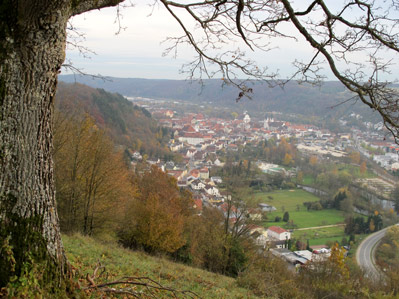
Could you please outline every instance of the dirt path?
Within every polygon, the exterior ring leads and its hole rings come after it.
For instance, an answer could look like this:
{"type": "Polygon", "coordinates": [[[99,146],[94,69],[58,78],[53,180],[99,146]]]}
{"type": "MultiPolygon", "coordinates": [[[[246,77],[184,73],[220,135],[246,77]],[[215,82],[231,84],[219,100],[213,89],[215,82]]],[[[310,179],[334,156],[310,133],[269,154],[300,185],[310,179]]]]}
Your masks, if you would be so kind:
{"type": "Polygon", "coordinates": [[[345,226],[345,224],[335,224],[333,225],[320,226],[314,227],[310,227],[304,228],[294,229],[294,231],[308,230],[312,229],[327,228],[332,227],[345,226]]]}

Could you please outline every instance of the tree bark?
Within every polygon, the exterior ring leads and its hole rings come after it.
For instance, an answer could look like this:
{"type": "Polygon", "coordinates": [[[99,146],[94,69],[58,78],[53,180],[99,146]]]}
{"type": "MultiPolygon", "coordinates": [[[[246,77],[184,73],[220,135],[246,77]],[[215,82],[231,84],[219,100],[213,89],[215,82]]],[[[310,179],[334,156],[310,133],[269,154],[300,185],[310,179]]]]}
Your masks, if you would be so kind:
{"type": "Polygon", "coordinates": [[[57,76],[65,57],[66,27],[69,16],[68,9],[58,9],[66,1],[28,1],[30,3],[5,0],[0,9],[0,287],[5,287],[13,276],[21,276],[23,272],[39,265],[44,271],[42,280],[60,283],[66,270],[66,260],[61,240],[55,203],[55,192],[53,178],[52,143],[52,127],[53,105],[56,90],[57,76]]]}
{"type": "Polygon", "coordinates": [[[53,289],[64,280],[67,269],[67,263],[60,236],[59,223],[56,207],[53,171],[52,149],[53,135],[52,131],[53,105],[56,89],[58,73],[65,58],[66,28],[69,17],[93,9],[116,5],[123,0],[2,0],[0,6],[0,288],[6,286],[13,277],[18,277],[38,266],[42,275],[41,280],[44,285],[50,281],[53,289]]]}

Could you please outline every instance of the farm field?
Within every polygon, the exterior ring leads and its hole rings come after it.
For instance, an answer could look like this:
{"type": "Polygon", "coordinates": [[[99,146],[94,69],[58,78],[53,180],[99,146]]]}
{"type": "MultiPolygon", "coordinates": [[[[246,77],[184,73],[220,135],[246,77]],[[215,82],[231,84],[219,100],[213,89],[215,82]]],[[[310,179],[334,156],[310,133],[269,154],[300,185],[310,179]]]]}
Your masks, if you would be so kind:
{"type": "Polygon", "coordinates": [[[318,211],[307,211],[306,207],[302,204],[305,202],[319,201],[319,198],[310,193],[300,189],[295,189],[293,190],[279,190],[274,192],[262,193],[255,193],[254,198],[260,203],[266,203],[276,208],[277,210],[267,214],[268,220],[263,224],[267,226],[275,225],[283,227],[286,227],[286,222],[281,221],[277,222],[274,221],[277,215],[282,218],[286,210],[289,214],[290,218],[294,222],[295,228],[300,228],[313,227],[337,224],[344,222],[344,216],[342,212],[334,209],[326,209],[318,211]]]}

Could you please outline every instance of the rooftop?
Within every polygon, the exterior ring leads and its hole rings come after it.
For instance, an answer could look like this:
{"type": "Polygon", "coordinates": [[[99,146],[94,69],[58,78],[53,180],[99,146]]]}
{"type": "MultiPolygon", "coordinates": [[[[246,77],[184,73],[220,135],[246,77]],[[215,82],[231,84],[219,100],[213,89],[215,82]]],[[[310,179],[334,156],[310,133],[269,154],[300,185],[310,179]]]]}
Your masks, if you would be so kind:
{"type": "Polygon", "coordinates": [[[272,226],[267,229],[275,232],[279,234],[286,232],[288,231],[280,227],[276,226],[272,226]]]}

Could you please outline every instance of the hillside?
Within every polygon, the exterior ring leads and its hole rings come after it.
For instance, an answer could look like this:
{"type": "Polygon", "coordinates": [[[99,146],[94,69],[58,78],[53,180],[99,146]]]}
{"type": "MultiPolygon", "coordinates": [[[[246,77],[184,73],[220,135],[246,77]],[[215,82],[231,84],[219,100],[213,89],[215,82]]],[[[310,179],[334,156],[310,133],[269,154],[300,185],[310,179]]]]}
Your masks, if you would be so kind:
{"type": "Polygon", "coordinates": [[[337,81],[327,81],[321,86],[315,86],[308,84],[299,84],[295,82],[290,82],[283,88],[278,87],[270,88],[265,84],[249,82],[248,86],[253,88],[252,100],[244,98],[236,104],[236,99],[239,92],[234,86],[222,86],[222,80],[203,80],[203,85],[193,82],[181,80],[166,80],[123,78],[109,78],[109,80],[93,79],[89,77],[68,75],[58,77],[61,81],[70,82],[80,82],[97,88],[101,88],[113,92],[118,92],[126,96],[136,96],[160,99],[172,99],[198,103],[209,103],[213,105],[225,107],[227,106],[239,111],[247,110],[254,113],[264,113],[272,111],[280,112],[284,114],[300,114],[308,117],[315,116],[322,118],[336,119],[354,112],[362,115],[369,120],[378,120],[379,116],[364,105],[354,101],[345,102],[353,96],[337,81]]]}
{"type": "Polygon", "coordinates": [[[115,143],[121,145],[125,146],[134,150],[138,150],[150,156],[160,157],[170,152],[163,145],[168,141],[167,130],[159,127],[148,111],[133,104],[119,94],[109,93],[102,89],[95,89],[88,86],[77,83],[70,84],[59,82],[56,99],[56,107],[64,113],[69,114],[86,113],[92,116],[99,127],[106,130],[115,143]]]}
{"type": "MultiPolygon", "coordinates": [[[[154,257],[141,252],[136,252],[125,249],[113,243],[103,244],[91,238],[78,235],[69,236],[64,235],[63,240],[69,262],[80,271],[79,275],[82,286],[88,283],[84,278],[87,274],[92,275],[95,268],[98,262],[105,267],[105,271],[102,276],[94,282],[98,284],[105,281],[112,281],[125,276],[146,277],[150,278],[166,287],[169,287],[180,290],[189,290],[195,293],[201,298],[258,298],[246,289],[237,286],[236,279],[175,263],[159,257],[154,257]]],[[[167,297],[168,293],[157,293],[157,298],[163,298],[167,297]]],[[[101,294],[95,293],[93,298],[99,298],[101,294]]],[[[177,298],[184,298],[180,294],[177,298]]]]}

